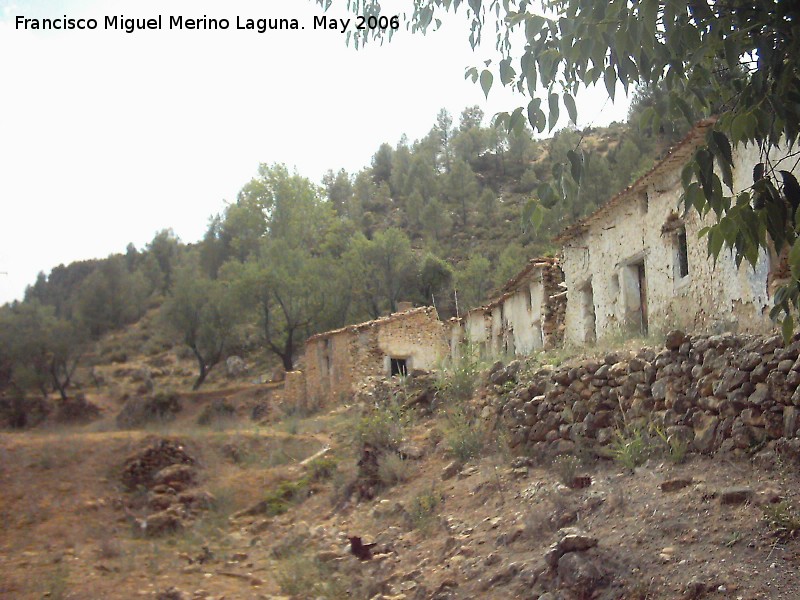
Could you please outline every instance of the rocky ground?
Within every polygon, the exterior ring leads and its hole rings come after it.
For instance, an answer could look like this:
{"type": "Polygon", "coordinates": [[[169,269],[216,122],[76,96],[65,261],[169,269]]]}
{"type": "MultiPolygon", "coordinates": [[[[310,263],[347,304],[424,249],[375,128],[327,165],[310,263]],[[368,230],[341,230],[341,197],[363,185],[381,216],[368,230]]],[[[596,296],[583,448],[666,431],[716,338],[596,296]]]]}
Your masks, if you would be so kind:
{"type": "Polygon", "coordinates": [[[542,600],[589,598],[797,598],[800,587],[800,450],[795,413],[800,344],[785,346],[776,338],[675,336],[662,347],[612,350],[594,356],[500,364],[484,370],[470,399],[458,400],[455,389],[422,374],[403,381],[369,383],[348,405],[302,416],[272,404],[263,384],[220,378],[218,390],[177,397],[178,407],[168,419],[120,430],[117,418],[128,401],[108,400],[101,387],[86,398],[100,409],[100,419],[87,424],[48,426],[24,433],[0,432],[0,597],[7,598],[372,598],[538,598],[542,600]]]}

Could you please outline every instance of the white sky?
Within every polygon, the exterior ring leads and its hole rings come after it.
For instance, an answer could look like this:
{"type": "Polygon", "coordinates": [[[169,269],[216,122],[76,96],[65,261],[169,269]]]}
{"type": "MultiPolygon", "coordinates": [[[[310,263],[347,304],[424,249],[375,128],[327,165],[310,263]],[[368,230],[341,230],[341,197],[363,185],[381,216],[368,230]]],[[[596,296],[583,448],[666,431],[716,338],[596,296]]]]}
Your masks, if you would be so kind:
{"type": "MultiPolygon", "coordinates": [[[[411,141],[428,134],[440,107],[448,108],[456,124],[462,108],[478,103],[488,116],[528,102],[495,84],[487,103],[479,86],[463,79],[464,70],[490,56],[491,47],[477,55],[470,50],[462,17],[449,18],[441,30],[423,37],[400,30],[391,43],[358,50],[346,47],[343,34],[312,29],[312,19],[323,12],[312,0],[0,0],[0,273],[0,303],[19,299],[40,270],[48,273],[55,265],[122,252],[130,241],[141,249],[159,230],[171,227],[185,243],[201,239],[211,215],[221,211],[262,163],[284,162],[318,183],[327,169],[356,171],[366,166],[382,141],[394,145],[405,132],[411,141]],[[233,26],[227,31],[179,31],[167,29],[132,33],[101,30],[105,14],[147,17],[174,15],[228,18],[233,26]],[[39,32],[15,30],[15,15],[56,18],[64,15],[95,18],[101,23],[96,31],[39,32]],[[234,30],[236,18],[297,18],[306,30],[254,32],[234,30]]],[[[603,89],[578,97],[579,126],[625,119],[627,102],[609,103],[603,89]]],[[[388,1],[388,5],[407,7],[411,2],[388,1]]]]}

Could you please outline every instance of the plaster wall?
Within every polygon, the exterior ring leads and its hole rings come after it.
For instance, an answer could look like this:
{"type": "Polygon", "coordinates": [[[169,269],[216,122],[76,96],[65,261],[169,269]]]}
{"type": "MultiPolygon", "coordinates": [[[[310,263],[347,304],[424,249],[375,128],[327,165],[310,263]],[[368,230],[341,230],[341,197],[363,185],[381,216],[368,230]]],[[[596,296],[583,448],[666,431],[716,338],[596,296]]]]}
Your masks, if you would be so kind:
{"type": "MultiPolygon", "coordinates": [[[[590,340],[587,324],[587,289],[593,299],[596,333],[598,340],[623,331],[640,329],[643,296],[647,314],[647,325],[650,332],[679,328],[695,331],[763,331],[771,329],[768,313],[767,275],[769,269],[766,254],[762,254],[755,270],[745,264],[737,269],[731,253],[723,250],[716,263],[707,257],[707,239],[698,237],[700,230],[711,222],[710,217],[703,221],[693,209],[684,218],[689,275],[680,278],[678,262],[678,237],[676,231],[662,233],[663,226],[682,212],[679,202],[682,191],[679,169],[674,169],[649,183],[645,192],[636,191],[627,201],[610,208],[606,214],[592,222],[586,231],[567,241],[564,246],[562,264],[569,293],[565,318],[566,340],[574,344],[582,344],[590,340]],[[640,291],[637,267],[641,262],[644,266],[644,296],[640,291]]],[[[746,189],[752,182],[752,165],[759,161],[756,147],[738,150],[735,155],[734,186],[735,190],[746,189]]]]}

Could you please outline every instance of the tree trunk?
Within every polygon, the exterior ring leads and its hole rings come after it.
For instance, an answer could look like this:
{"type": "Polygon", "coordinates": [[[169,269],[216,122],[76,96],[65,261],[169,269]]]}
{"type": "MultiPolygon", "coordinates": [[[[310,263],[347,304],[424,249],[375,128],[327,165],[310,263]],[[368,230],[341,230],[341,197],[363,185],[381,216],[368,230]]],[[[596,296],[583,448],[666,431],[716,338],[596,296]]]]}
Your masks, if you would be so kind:
{"type": "Polygon", "coordinates": [[[192,346],[191,348],[196,357],[198,363],[199,371],[199,375],[192,387],[193,390],[197,390],[202,384],[205,380],[210,370],[204,359],[200,353],[196,346],[192,346]]]}

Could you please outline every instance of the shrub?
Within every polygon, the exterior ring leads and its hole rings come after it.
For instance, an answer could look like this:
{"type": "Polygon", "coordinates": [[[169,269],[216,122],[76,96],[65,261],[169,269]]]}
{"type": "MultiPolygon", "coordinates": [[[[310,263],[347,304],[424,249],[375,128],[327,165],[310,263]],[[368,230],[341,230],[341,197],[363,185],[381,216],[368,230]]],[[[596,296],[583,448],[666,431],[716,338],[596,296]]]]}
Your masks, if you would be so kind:
{"type": "Polygon", "coordinates": [[[772,530],[781,538],[789,538],[797,536],[800,532],[800,514],[788,501],[783,501],[779,503],[766,505],[762,507],[763,515],[764,519],[772,530]]]}
{"type": "Polygon", "coordinates": [[[632,471],[637,467],[642,465],[650,455],[651,452],[649,439],[646,433],[642,428],[634,427],[626,427],[616,431],[610,449],[613,458],[622,466],[632,471]]]}
{"type": "Polygon", "coordinates": [[[378,478],[383,485],[390,486],[410,480],[410,471],[408,461],[395,452],[382,455],[378,460],[378,478]]]}
{"type": "Polygon", "coordinates": [[[337,461],[332,457],[320,457],[310,462],[307,466],[309,478],[313,481],[321,481],[329,479],[334,475],[337,469],[337,461]]]}
{"type": "Polygon", "coordinates": [[[359,449],[367,445],[377,449],[395,449],[403,439],[404,432],[409,422],[410,418],[400,404],[390,401],[377,406],[367,414],[361,417],[355,428],[355,440],[359,449]]]}
{"type": "Polygon", "coordinates": [[[480,455],[484,448],[484,433],[479,424],[472,422],[462,407],[454,406],[447,414],[447,424],[445,428],[445,440],[451,453],[459,462],[463,463],[480,455]]]}
{"type": "Polygon", "coordinates": [[[417,529],[426,529],[431,526],[438,514],[439,508],[442,502],[442,497],[440,493],[436,491],[435,487],[431,487],[431,489],[415,496],[411,503],[408,511],[408,515],[411,527],[417,529]]]}
{"type": "Polygon", "coordinates": [[[298,504],[305,500],[309,494],[309,487],[310,480],[308,476],[295,481],[284,481],[268,492],[264,500],[262,501],[264,508],[263,514],[270,516],[276,516],[285,513],[290,509],[292,505],[298,504]]]}
{"type": "Polygon", "coordinates": [[[181,411],[181,405],[177,394],[173,392],[160,392],[151,398],[136,397],[128,399],[116,418],[117,426],[121,428],[131,428],[143,426],[149,423],[170,421],[174,419],[176,413],[181,411]]]}
{"type": "Polygon", "coordinates": [[[197,424],[205,426],[220,421],[232,419],[235,415],[235,407],[224,399],[215,399],[205,406],[197,418],[197,424]]]}
{"type": "Polygon", "coordinates": [[[556,458],[553,464],[559,478],[559,481],[565,485],[569,486],[573,485],[577,474],[580,461],[576,456],[564,455],[556,458]]]}
{"type": "Polygon", "coordinates": [[[460,351],[460,357],[446,362],[439,371],[436,383],[437,395],[443,400],[460,402],[470,399],[476,390],[480,374],[481,362],[474,347],[470,344],[462,344],[460,351]]]}

